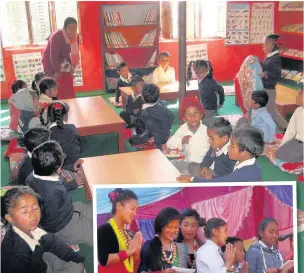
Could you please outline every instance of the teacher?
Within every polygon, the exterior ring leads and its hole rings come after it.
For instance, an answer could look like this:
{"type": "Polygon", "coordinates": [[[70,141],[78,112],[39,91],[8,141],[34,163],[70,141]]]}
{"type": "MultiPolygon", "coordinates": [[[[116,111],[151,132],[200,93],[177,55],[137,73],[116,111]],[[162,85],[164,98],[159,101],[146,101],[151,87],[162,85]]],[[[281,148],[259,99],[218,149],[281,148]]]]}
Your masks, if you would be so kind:
{"type": "Polygon", "coordinates": [[[75,98],[75,95],[73,85],[73,76],[74,70],[78,63],[79,59],[78,39],[77,28],[77,22],[75,18],[69,17],[65,19],[63,29],[60,29],[53,33],[49,36],[47,45],[43,52],[42,57],[42,62],[45,72],[47,76],[52,77],[56,79],[58,84],[58,99],[64,99],[75,98]]]}

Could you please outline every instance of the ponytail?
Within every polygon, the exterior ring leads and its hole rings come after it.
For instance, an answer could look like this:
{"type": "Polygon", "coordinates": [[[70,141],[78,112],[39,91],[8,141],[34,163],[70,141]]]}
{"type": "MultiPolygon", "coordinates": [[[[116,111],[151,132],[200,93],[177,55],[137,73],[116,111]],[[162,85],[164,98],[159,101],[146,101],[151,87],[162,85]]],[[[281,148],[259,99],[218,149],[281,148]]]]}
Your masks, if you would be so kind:
{"type": "Polygon", "coordinates": [[[64,118],[67,114],[69,111],[69,105],[61,101],[54,101],[49,105],[47,114],[48,118],[48,122],[52,123],[56,123],[57,127],[61,129],[63,129],[63,126],[64,118]]]}
{"type": "Polygon", "coordinates": [[[160,271],[164,269],[163,267],[162,254],[162,244],[160,238],[157,236],[155,236],[151,241],[149,247],[149,251],[148,255],[149,259],[149,269],[152,271],[150,272],[160,271]]]}
{"type": "Polygon", "coordinates": [[[187,69],[187,85],[191,84],[190,83],[191,78],[192,80],[192,67],[194,63],[194,61],[190,61],[187,69]]]}
{"type": "Polygon", "coordinates": [[[205,62],[207,63],[208,73],[207,77],[211,79],[213,78],[213,67],[210,61],[208,60],[205,62]]]}
{"type": "Polygon", "coordinates": [[[49,124],[48,109],[49,105],[48,103],[44,103],[41,108],[40,111],[39,116],[40,122],[43,126],[47,126],[48,122],[49,124]],[[47,115],[45,116],[47,116],[46,119],[47,119],[45,123],[45,121],[43,115],[46,110],[47,115]]]}

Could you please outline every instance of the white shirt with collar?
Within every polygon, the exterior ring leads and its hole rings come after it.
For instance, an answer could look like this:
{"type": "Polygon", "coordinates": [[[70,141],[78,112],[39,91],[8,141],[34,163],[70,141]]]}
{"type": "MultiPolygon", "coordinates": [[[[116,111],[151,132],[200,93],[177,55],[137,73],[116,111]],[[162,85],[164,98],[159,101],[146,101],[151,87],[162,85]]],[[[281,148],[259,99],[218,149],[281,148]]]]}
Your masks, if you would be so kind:
{"type": "Polygon", "coordinates": [[[184,157],[184,161],[191,163],[192,162],[201,163],[204,157],[208,151],[210,146],[208,139],[209,139],[207,133],[207,127],[203,124],[201,122],[199,127],[195,133],[189,130],[187,123],[184,123],[176,132],[166,143],[167,147],[171,150],[178,149],[183,152],[184,157]],[[183,137],[188,135],[192,136],[191,137],[188,144],[182,144],[183,137]]]}
{"type": "Polygon", "coordinates": [[[213,241],[209,240],[207,240],[205,244],[198,250],[196,259],[197,273],[227,273],[227,269],[224,266],[224,261],[220,253],[220,249],[213,241]]]}
{"type": "Polygon", "coordinates": [[[269,52],[266,56],[266,58],[269,58],[277,54],[279,54],[279,50],[275,50],[277,51],[274,51],[270,53],[269,52]]]}
{"type": "Polygon", "coordinates": [[[169,66],[167,67],[166,72],[163,68],[163,67],[160,66],[156,68],[153,73],[153,82],[154,84],[169,83],[175,82],[175,71],[173,67],[169,66]]]}
{"type": "Polygon", "coordinates": [[[33,172],[33,177],[41,180],[53,181],[56,182],[60,180],[60,176],[58,174],[54,174],[49,176],[42,176],[38,175],[33,172]]]}
{"type": "Polygon", "coordinates": [[[152,107],[157,104],[157,102],[155,103],[150,104],[146,103],[142,106],[142,110],[152,107]]]}
{"type": "Polygon", "coordinates": [[[128,79],[125,78],[121,76],[120,77],[121,80],[126,83],[130,83],[130,82],[132,78],[132,74],[130,72],[128,75],[128,79]]]}
{"type": "MultiPolygon", "coordinates": [[[[227,155],[228,151],[228,147],[230,144],[230,142],[229,142],[224,146],[220,149],[221,150],[216,151],[216,157],[218,157],[222,155],[222,154],[227,155]]],[[[214,170],[215,160],[212,165],[211,164],[210,169],[214,170]]]]}
{"type": "Polygon", "coordinates": [[[248,166],[255,164],[256,160],[255,158],[251,158],[251,159],[246,160],[240,163],[238,162],[235,164],[234,171],[237,169],[239,169],[243,167],[248,166]]]}
{"type": "MultiPolygon", "coordinates": [[[[56,122],[53,122],[49,127],[48,129],[50,129],[58,125],[57,124],[56,122]]],[[[67,122],[63,121],[63,124],[67,124],[67,122]]]]}

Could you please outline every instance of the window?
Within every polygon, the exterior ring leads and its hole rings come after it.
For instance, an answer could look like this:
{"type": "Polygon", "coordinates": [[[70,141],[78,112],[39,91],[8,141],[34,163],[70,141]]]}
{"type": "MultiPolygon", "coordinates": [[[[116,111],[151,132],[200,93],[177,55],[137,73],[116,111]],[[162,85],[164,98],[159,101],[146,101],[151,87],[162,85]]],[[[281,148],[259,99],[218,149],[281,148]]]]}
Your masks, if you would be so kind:
{"type": "Polygon", "coordinates": [[[49,1],[0,1],[0,26],[3,44],[3,47],[11,47],[15,46],[41,44],[45,43],[47,38],[51,33],[53,31],[59,28],[63,27],[63,23],[66,17],[71,17],[78,18],[77,1],[55,1],[57,2],[49,1]]]}

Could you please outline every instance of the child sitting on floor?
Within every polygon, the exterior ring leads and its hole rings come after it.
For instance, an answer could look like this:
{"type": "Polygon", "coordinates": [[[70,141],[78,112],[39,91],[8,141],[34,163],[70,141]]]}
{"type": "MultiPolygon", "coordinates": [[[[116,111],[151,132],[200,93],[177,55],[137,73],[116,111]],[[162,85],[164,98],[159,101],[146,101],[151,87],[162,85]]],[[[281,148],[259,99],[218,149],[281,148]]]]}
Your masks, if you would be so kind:
{"type": "Polygon", "coordinates": [[[167,142],[163,147],[163,151],[177,150],[181,151],[184,156],[184,160],[172,160],[171,163],[183,174],[188,174],[188,166],[190,162],[196,162],[197,164],[201,163],[209,148],[207,133],[207,127],[203,125],[201,121],[204,115],[204,110],[200,102],[196,98],[192,97],[187,97],[182,100],[180,111],[180,117],[185,122],[167,142]]]}
{"type": "Polygon", "coordinates": [[[140,116],[140,112],[144,103],[144,101],[142,97],[142,90],[144,85],[144,81],[141,77],[137,76],[133,76],[130,85],[134,93],[134,94],[128,96],[126,106],[126,110],[120,113],[120,117],[126,122],[127,126],[127,128],[131,128],[132,118],[138,116],[140,116]]]}
{"type": "Polygon", "coordinates": [[[28,187],[17,187],[8,190],[1,199],[1,217],[4,224],[9,226],[1,245],[1,266],[2,272],[19,273],[46,273],[50,272],[73,273],[85,273],[83,264],[85,257],[73,251],[70,247],[50,233],[48,233],[39,227],[42,211],[40,208],[41,198],[33,190],[28,187]]]}
{"type": "Polygon", "coordinates": [[[284,162],[300,162],[304,161],[303,151],[304,131],[303,121],[304,119],[304,113],[303,94],[304,90],[302,89],[299,93],[296,99],[296,103],[300,106],[295,110],[290,120],[286,131],[282,140],[281,145],[276,152],[276,158],[277,158],[284,162]]]}
{"type": "Polygon", "coordinates": [[[48,232],[53,233],[59,239],[68,244],[74,244],[83,243],[92,246],[93,244],[93,220],[92,205],[80,202],[72,203],[71,199],[63,182],[58,173],[60,173],[64,159],[63,152],[59,144],[54,141],[48,141],[35,148],[32,154],[32,163],[34,172],[30,174],[25,183],[43,198],[43,216],[41,220],[41,226],[48,232]]]}
{"type": "Polygon", "coordinates": [[[176,179],[180,182],[240,182],[261,181],[261,172],[260,168],[256,165],[256,157],[260,156],[263,152],[265,143],[264,144],[263,135],[261,131],[252,127],[248,128],[241,128],[234,131],[231,137],[230,144],[228,147],[228,153],[231,160],[237,161],[233,172],[225,176],[207,179],[200,177],[181,176],[176,179]]]}
{"type": "Polygon", "coordinates": [[[274,137],[276,132],[276,125],[268,111],[266,107],[268,100],[268,94],[264,91],[254,91],[251,96],[251,103],[250,108],[248,112],[248,119],[245,117],[240,118],[237,123],[236,128],[244,127],[244,126],[248,127],[250,125],[262,131],[264,135],[264,139],[265,143],[271,143],[274,141],[274,137]]]}
{"type": "Polygon", "coordinates": [[[175,72],[174,68],[170,66],[170,62],[171,56],[169,52],[161,52],[159,55],[159,66],[154,70],[153,75],[153,83],[157,85],[157,84],[166,83],[170,83],[175,82],[175,72]]]}
{"type": "Polygon", "coordinates": [[[58,86],[56,80],[52,78],[48,77],[47,77],[42,80],[41,81],[39,85],[39,90],[40,94],[39,99],[39,104],[42,105],[46,103],[50,103],[54,100],[57,99],[58,90],[58,86]]]}
{"type": "Polygon", "coordinates": [[[117,82],[116,92],[115,97],[115,102],[114,106],[116,106],[116,107],[120,105],[120,98],[121,94],[120,87],[125,87],[130,86],[130,84],[132,77],[131,73],[129,71],[128,65],[126,62],[122,62],[117,65],[117,72],[120,76],[120,77],[117,82]]]}
{"type": "Polygon", "coordinates": [[[35,74],[34,78],[33,82],[32,80],[31,88],[37,92],[37,96],[39,97],[40,93],[39,88],[40,83],[46,76],[47,75],[43,72],[39,72],[35,74]]]}
{"type": "Polygon", "coordinates": [[[209,138],[210,148],[209,150],[201,162],[201,164],[194,162],[189,164],[189,169],[188,169],[190,176],[195,177],[201,177],[209,179],[223,176],[227,175],[233,172],[236,161],[230,159],[228,153],[228,149],[230,137],[232,133],[232,127],[229,121],[221,117],[218,118],[213,118],[212,123],[208,126],[207,133],[209,138]]]}

